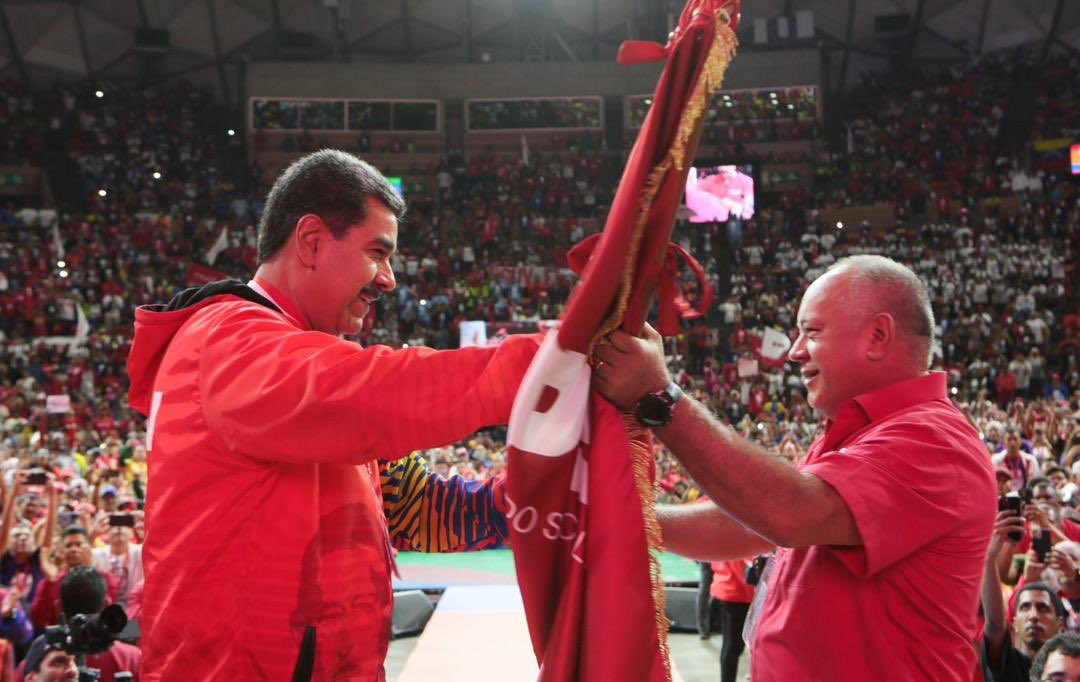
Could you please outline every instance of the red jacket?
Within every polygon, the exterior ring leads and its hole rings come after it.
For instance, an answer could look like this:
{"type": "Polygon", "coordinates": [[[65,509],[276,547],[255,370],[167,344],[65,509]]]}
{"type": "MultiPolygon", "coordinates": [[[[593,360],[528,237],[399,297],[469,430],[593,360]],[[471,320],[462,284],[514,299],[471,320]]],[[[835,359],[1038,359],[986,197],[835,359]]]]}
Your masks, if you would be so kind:
{"type": "Polygon", "coordinates": [[[302,329],[293,304],[274,292],[283,313],[234,295],[208,295],[204,293],[136,312],[136,331],[129,362],[131,406],[146,415],[150,487],[146,501],[145,582],[142,626],[143,680],[291,679],[306,628],[315,627],[317,639],[314,679],[382,680],[392,605],[390,558],[375,459],[396,459],[415,449],[448,444],[484,426],[506,423],[517,386],[535,351],[535,338],[513,338],[498,347],[442,351],[361,346],[328,334],[302,329]]]}

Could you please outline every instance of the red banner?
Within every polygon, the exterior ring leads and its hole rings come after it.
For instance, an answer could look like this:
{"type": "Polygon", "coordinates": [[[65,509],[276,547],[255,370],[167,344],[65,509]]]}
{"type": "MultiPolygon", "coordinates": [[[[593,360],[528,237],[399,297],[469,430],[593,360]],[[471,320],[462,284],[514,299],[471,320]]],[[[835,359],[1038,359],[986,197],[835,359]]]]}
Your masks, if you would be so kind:
{"type": "Polygon", "coordinates": [[[189,268],[186,279],[186,283],[193,286],[201,286],[212,282],[229,279],[229,276],[225,273],[204,265],[197,263],[193,263],[189,268]]]}
{"type": "Polygon", "coordinates": [[[607,680],[667,680],[667,664],[658,639],[648,555],[649,547],[641,519],[641,501],[629,462],[629,446],[622,416],[610,404],[594,395],[589,409],[591,438],[597,448],[584,441],[564,456],[550,457],[510,448],[509,467],[517,472],[507,479],[515,561],[534,650],[542,663],[539,682],[607,680]],[[528,500],[528,506],[518,506],[514,500],[528,500]]]}

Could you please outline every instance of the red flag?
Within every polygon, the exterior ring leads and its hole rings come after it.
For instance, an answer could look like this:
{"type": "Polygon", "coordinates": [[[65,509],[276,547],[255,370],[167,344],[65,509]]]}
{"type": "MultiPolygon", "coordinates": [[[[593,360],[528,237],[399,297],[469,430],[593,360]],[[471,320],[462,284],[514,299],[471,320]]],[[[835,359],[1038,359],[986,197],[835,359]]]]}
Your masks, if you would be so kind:
{"type": "Polygon", "coordinates": [[[187,273],[186,283],[193,286],[199,286],[230,278],[227,274],[204,265],[197,263],[192,263],[187,273]]]}
{"type": "MultiPolygon", "coordinates": [[[[516,566],[541,682],[608,680],[662,682],[671,678],[663,586],[658,563],[649,550],[662,545],[653,510],[655,467],[649,433],[589,391],[591,347],[617,327],[638,334],[656,290],[670,322],[690,306],[669,279],[675,276],[676,251],[668,241],[712,92],[717,89],[734,52],[739,0],[690,0],[667,46],[634,42],[623,44],[618,60],[623,63],[668,59],[649,112],[631,154],[601,237],[570,257],[585,261],[582,284],[574,292],[557,334],[549,334],[520,387],[510,422],[507,489],[511,504],[510,523],[516,566]]],[[[700,313],[706,310],[712,295],[703,282],[700,313]]]]}

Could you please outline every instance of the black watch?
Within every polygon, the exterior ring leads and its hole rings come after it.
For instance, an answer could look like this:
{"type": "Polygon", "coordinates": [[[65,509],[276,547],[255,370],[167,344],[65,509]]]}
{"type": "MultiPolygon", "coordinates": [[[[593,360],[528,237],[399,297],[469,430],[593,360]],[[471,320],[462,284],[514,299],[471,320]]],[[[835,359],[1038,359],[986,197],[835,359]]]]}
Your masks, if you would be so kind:
{"type": "Polygon", "coordinates": [[[637,401],[634,412],[637,420],[643,425],[650,428],[665,427],[672,419],[674,407],[678,400],[682,397],[683,393],[676,383],[671,382],[667,387],[659,391],[647,394],[637,401]]]}

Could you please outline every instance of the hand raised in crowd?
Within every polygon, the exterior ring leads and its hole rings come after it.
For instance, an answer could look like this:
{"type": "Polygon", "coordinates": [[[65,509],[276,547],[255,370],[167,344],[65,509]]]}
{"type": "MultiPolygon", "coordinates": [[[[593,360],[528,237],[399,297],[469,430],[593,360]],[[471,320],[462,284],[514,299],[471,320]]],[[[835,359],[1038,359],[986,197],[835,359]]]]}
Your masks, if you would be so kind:
{"type": "Polygon", "coordinates": [[[1012,510],[1002,510],[997,513],[988,551],[988,559],[994,560],[1003,550],[1007,549],[1012,552],[1018,542],[1008,537],[1009,532],[1017,532],[1022,535],[1025,529],[1025,521],[1012,510]]]}
{"type": "Polygon", "coordinates": [[[108,535],[110,524],[110,520],[108,514],[100,513],[95,519],[91,532],[91,540],[100,537],[104,537],[108,535]]]}
{"type": "Polygon", "coordinates": [[[15,618],[15,614],[25,593],[19,588],[21,587],[13,582],[3,600],[0,604],[0,617],[7,619],[15,618]]]}
{"type": "Polygon", "coordinates": [[[43,573],[46,580],[53,581],[57,579],[65,566],[63,555],[63,545],[57,544],[48,551],[42,551],[40,554],[40,562],[43,573]]]}
{"type": "Polygon", "coordinates": [[[1035,526],[1048,529],[1054,527],[1048,511],[1036,504],[1025,504],[1022,514],[1025,520],[1035,526]]]}
{"type": "Polygon", "coordinates": [[[1069,554],[1059,549],[1052,549],[1047,556],[1047,562],[1050,568],[1059,574],[1059,577],[1063,583],[1076,583],[1078,565],[1069,554]]]}
{"type": "Polygon", "coordinates": [[[1040,562],[1034,550],[1029,550],[1026,555],[1026,559],[1023,576],[1025,584],[1039,582],[1047,568],[1047,564],[1040,562]]]}

